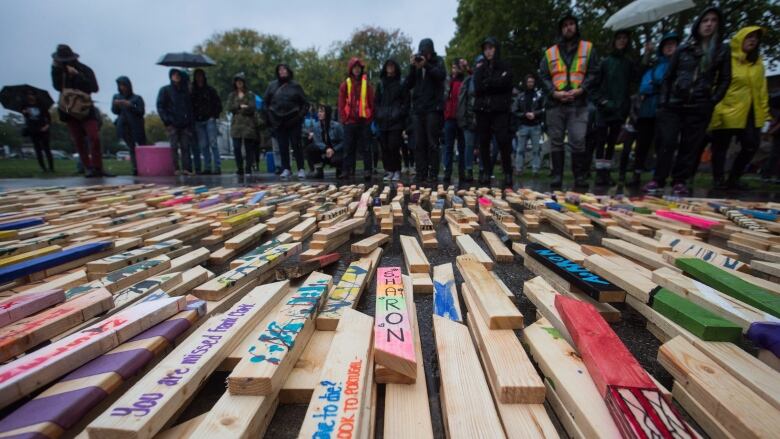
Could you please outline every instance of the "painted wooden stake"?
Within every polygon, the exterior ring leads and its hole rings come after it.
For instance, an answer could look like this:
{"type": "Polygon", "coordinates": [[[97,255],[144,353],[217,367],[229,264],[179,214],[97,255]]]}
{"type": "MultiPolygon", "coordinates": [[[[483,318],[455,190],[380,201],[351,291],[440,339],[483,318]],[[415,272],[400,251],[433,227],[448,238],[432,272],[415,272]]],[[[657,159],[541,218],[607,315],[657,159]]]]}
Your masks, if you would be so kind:
{"type": "Polygon", "coordinates": [[[402,279],[400,267],[381,267],[377,269],[376,308],[376,320],[374,328],[374,359],[377,365],[381,365],[410,378],[416,378],[417,367],[414,346],[414,335],[411,329],[402,279]]]}
{"type": "Polygon", "coordinates": [[[453,271],[452,264],[449,263],[435,266],[433,279],[434,285],[434,305],[433,314],[447,318],[456,322],[462,323],[462,316],[453,271]]]}
{"type": "Polygon", "coordinates": [[[31,354],[0,367],[0,407],[4,407],[100,355],[182,310],[187,306],[184,297],[166,299],[130,308],[109,318],[38,350],[31,354]]]}
{"type": "Polygon", "coordinates": [[[288,300],[280,306],[279,310],[267,324],[260,327],[260,331],[244,353],[242,359],[234,369],[228,378],[228,391],[234,395],[273,395],[282,387],[282,380],[293,367],[297,358],[291,358],[290,353],[299,337],[309,338],[314,329],[314,316],[332,284],[331,276],[314,271],[288,300]],[[278,368],[287,373],[277,373],[278,368]]]}
{"type": "Polygon", "coordinates": [[[248,333],[275,305],[287,291],[288,281],[259,286],[242,298],[224,314],[212,317],[175,349],[87,427],[90,438],[152,438],[174,416],[201,384],[248,333]]]}
{"type": "Polygon", "coordinates": [[[0,302],[0,327],[10,324],[57,304],[65,301],[65,296],[63,288],[53,290],[31,293],[17,294],[11,298],[0,302]]]}
{"type": "MultiPolygon", "coordinates": [[[[330,293],[316,319],[316,325],[318,330],[335,330],[342,315],[345,309],[355,307],[375,268],[372,258],[361,258],[360,260],[352,262],[344,273],[336,286],[330,293]]],[[[377,247],[372,254],[376,253],[381,254],[381,249],[377,247]]],[[[379,256],[374,259],[378,262],[379,256]]]]}
{"type": "Polygon", "coordinates": [[[302,438],[317,437],[351,437],[361,431],[364,418],[362,409],[366,392],[370,383],[366,382],[370,360],[373,318],[352,309],[345,309],[338,325],[331,348],[326,359],[318,385],[315,389],[298,436],[302,438]]]}
{"type": "Polygon", "coordinates": [[[555,299],[555,304],[600,394],[605,400],[612,416],[623,436],[642,439],[659,438],[694,438],[698,437],[683,420],[675,408],[662,395],[657,386],[609,326],[591,305],[559,295],[555,299]]]}

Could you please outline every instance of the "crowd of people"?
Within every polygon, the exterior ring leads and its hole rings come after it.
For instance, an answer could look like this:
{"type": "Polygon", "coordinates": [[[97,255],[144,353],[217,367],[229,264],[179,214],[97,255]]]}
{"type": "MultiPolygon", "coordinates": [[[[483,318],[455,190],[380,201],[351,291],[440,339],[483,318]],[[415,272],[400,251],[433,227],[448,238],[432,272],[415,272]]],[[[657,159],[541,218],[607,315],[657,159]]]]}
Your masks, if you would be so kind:
{"type": "MultiPolygon", "coordinates": [[[[653,176],[643,187],[646,192],[659,192],[670,182],[674,194],[687,195],[705,148],[710,147],[714,187],[721,189],[745,189],[741,179],[759,146],[762,128],[772,118],[760,45],[763,29],[752,25],[739,30],[726,45],[724,17],[715,6],[703,10],[685,40],[673,32],[664,34],[656,44],[647,40],[640,60],[632,58],[631,33],[624,29],[614,33],[608,54],[602,57],[581,33],[577,17],[569,12],[558,21],[559,40],[544,51],[537,72],[528,72],[518,84],[496,38],[485,38],[473,63],[458,58],[448,67],[430,39],[422,39],[405,73],[397,59],[385,60],[377,82],[371,81],[365,62],[356,56],[348,62],[335,109],[326,103],[310,103],[289,64],[278,64],[275,77],[261,96],[248,89],[244,73],[235,74],[225,106],[201,69],[195,69],[191,85],[187,69],[170,69],[170,83],[160,89],[155,106],[168,134],[177,175],[221,174],[217,122],[224,111],[230,115],[230,136],[239,176],[259,171],[266,131],[278,150],[278,173],[283,180],[292,178],[291,152],[300,178],[323,178],[325,167],[335,167],[337,179],[355,178],[357,156],[363,157],[363,177],[370,180],[379,159],[383,164],[385,181],[398,181],[406,171],[423,183],[452,182],[455,158],[460,183],[474,182],[474,164],[478,164],[477,182],[490,185],[495,165],[500,161],[504,187],[511,187],[528,163],[535,176],[543,167],[543,137],[548,139],[552,189],[562,188],[567,148],[575,188],[588,188],[593,173],[595,186],[612,186],[616,146],[623,144],[618,163],[618,182],[640,188],[642,174],[652,162],[653,176]],[[734,138],[741,148],[726,172],[727,152],[734,138]]],[[[61,95],[59,102],[60,119],[66,123],[88,176],[109,176],[102,166],[96,112],[89,95],[99,90],[94,74],[67,45],[59,45],[53,55],[52,82],[61,95]]],[[[111,103],[120,139],[128,146],[136,173],[135,146],[145,144],[143,99],[134,93],[131,81],[123,76],[116,80],[118,89],[111,103]]],[[[37,146],[49,125],[48,112],[28,110],[24,112],[33,141],[37,146]]],[[[764,165],[765,176],[776,177],[780,158],[780,135],[774,134],[774,153],[764,165]]],[[[780,124],[776,117],[769,131],[776,133],[780,124]]]]}

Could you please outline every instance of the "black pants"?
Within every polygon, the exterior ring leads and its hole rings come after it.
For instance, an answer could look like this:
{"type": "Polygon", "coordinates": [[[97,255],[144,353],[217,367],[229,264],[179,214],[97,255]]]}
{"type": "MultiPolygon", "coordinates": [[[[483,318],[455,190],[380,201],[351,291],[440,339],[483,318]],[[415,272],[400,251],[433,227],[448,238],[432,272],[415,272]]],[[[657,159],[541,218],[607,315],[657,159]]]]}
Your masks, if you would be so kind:
{"type": "Polygon", "coordinates": [[[658,148],[657,153],[658,157],[654,177],[659,186],[664,186],[671,172],[672,184],[685,183],[694,173],[698,163],[698,155],[704,142],[706,131],[712,112],[708,105],[688,108],[672,109],[659,109],[656,122],[659,128],[657,132],[658,148]]]}
{"type": "Polygon", "coordinates": [[[595,158],[598,160],[609,160],[611,161],[614,155],[615,146],[623,124],[620,120],[600,123],[597,127],[598,142],[595,151],[595,158]]]}
{"type": "Polygon", "coordinates": [[[342,165],[342,175],[354,175],[356,164],[356,155],[359,146],[361,148],[364,167],[364,172],[373,172],[373,164],[371,148],[369,141],[369,135],[368,124],[364,123],[355,123],[353,124],[347,124],[343,125],[344,137],[343,141],[344,159],[342,165]]]}
{"type": "Polygon", "coordinates": [[[647,157],[654,140],[655,132],[655,118],[641,118],[636,121],[635,128],[636,131],[630,140],[623,145],[620,164],[620,174],[624,176],[628,168],[628,164],[632,147],[634,147],[634,155],[633,172],[639,174],[646,169],[647,161],[647,157]]]}
{"type": "Polygon", "coordinates": [[[409,168],[413,167],[415,163],[414,158],[414,133],[412,132],[407,138],[405,142],[402,138],[401,145],[401,153],[403,165],[409,168]]]}
{"type": "Polygon", "coordinates": [[[135,151],[136,146],[141,145],[134,140],[133,136],[129,134],[124,134],[123,140],[127,146],[129,150],[131,162],[132,170],[134,175],[137,174],[137,163],[135,151]]]}
{"type": "Polygon", "coordinates": [[[275,135],[279,148],[282,170],[288,170],[292,171],[290,160],[290,148],[292,148],[298,170],[305,169],[304,156],[301,144],[301,123],[296,123],[290,127],[282,126],[276,129],[275,135]]]}
{"type": "Polygon", "coordinates": [[[399,130],[388,130],[380,132],[380,141],[382,149],[382,160],[384,168],[386,172],[396,172],[400,171],[401,163],[401,146],[403,142],[402,137],[402,130],[398,129],[399,130]]]}
{"type": "Polygon", "coordinates": [[[258,146],[256,139],[237,138],[233,138],[233,147],[237,170],[239,172],[251,173],[252,164],[254,164],[258,146]],[[246,161],[246,165],[244,165],[244,157],[242,153],[242,146],[245,151],[246,161]]]}
{"type": "Polygon", "coordinates": [[[752,109],[749,114],[746,127],[743,129],[730,129],[716,130],[712,131],[712,163],[713,179],[717,182],[723,181],[725,174],[725,164],[727,154],[732,138],[736,137],[740,144],[740,150],[733,162],[729,175],[729,181],[737,181],[742,175],[760,146],[760,133],[761,127],[756,129],[752,109]]]}
{"type": "Polygon", "coordinates": [[[50,134],[48,131],[34,133],[31,138],[39,165],[43,171],[54,171],[53,158],[50,147],[50,134]],[[44,162],[44,154],[49,166],[47,170],[44,162]]]}
{"type": "Polygon", "coordinates": [[[423,180],[428,178],[434,180],[438,178],[439,164],[439,139],[441,135],[443,118],[442,112],[430,112],[416,115],[414,121],[415,146],[414,153],[414,159],[416,163],[416,176],[418,180],[423,180]]]}
{"type": "Polygon", "coordinates": [[[321,166],[329,165],[338,169],[342,164],[342,158],[339,153],[335,153],[330,159],[326,157],[325,152],[321,150],[318,146],[312,143],[305,148],[305,156],[310,168],[314,169],[321,166]]]}
{"type": "Polygon", "coordinates": [[[772,148],[769,157],[762,168],[761,173],[764,178],[773,178],[780,177],[780,132],[776,132],[773,136],[772,148]]]}
{"type": "Polygon", "coordinates": [[[484,173],[489,177],[492,173],[494,165],[491,155],[491,141],[494,137],[501,156],[501,161],[503,174],[505,179],[512,177],[512,161],[511,157],[512,147],[512,136],[510,128],[510,112],[476,112],[476,129],[481,161],[484,163],[484,173]]]}

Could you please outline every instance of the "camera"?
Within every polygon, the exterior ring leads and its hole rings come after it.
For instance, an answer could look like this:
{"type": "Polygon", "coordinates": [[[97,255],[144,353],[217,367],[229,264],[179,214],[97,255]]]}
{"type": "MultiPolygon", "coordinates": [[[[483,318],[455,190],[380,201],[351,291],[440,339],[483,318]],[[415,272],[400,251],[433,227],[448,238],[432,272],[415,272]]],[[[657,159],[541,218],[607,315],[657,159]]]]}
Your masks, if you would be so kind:
{"type": "Polygon", "coordinates": [[[422,54],[418,53],[414,55],[414,61],[416,62],[420,62],[424,60],[424,56],[422,54]]]}

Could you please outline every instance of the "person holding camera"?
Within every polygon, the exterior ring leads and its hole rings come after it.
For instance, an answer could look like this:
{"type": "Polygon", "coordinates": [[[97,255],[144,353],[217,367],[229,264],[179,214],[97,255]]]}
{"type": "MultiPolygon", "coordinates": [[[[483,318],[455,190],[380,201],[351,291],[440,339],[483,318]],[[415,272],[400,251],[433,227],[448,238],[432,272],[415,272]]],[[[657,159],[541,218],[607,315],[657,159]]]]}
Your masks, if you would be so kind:
{"type": "Polygon", "coordinates": [[[412,94],[412,111],[414,115],[414,121],[416,177],[419,182],[435,182],[438,176],[439,162],[439,139],[442,128],[444,101],[444,89],[447,72],[442,58],[436,54],[433,41],[429,37],[420,41],[418,53],[413,55],[410,60],[411,64],[405,82],[407,88],[412,94]]]}
{"type": "Polygon", "coordinates": [[[480,184],[489,185],[494,164],[491,155],[491,142],[494,138],[500,152],[503,174],[503,187],[509,188],[513,187],[511,150],[512,146],[512,136],[510,124],[512,99],[513,76],[509,65],[500,59],[499,43],[494,37],[488,37],[483,42],[481,47],[485,62],[475,70],[473,79],[475,94],[474,108],[476,116],[476,127],[481,159],[484,165],[484,169],[480,176],[480,184]]]}
{"type": "Polygon", "coordinates": [[[651,193],[662,190],[671,172],[674,195],[684,196],[688,194],[687,182],[697,167],[714,107],[726,95],[731,79],[731,63],[729,47],[721,42],[725,34],[725,25],[721,11],[714,7],[708,7],[693,24],[690,39],[675,52],[664,77],[656,122],[658,128],[658,160],[652,180],[643,189],[651,193]]]}
{"type": "Polygon", "coordinates": [[[68,126],[71,138],[75,146],[85,170],[85,177],[111,177],[115,176],[103,170],[101,147],[98,123],[99,117],[90,95],[99,91],[95,75],[92,69],[79,61],[79,56],[67,44],[59,44],[52,55],[53,61],[51,73],[53,88],[61,93],[58,104],[60,120],[68,126]],[[89,140],[89,149],[88,151],[85,139],[89,140]]]}

